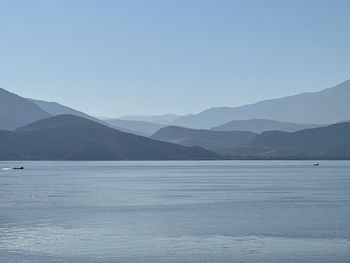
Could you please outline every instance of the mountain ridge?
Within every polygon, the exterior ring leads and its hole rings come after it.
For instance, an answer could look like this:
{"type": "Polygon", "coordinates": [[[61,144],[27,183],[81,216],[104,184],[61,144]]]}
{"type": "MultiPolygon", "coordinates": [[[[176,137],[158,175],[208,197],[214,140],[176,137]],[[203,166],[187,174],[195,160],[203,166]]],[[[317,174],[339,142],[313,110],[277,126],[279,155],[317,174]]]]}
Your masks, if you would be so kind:
{"type": "Polygon", "coordinates": [[[121,127],[130,131],[135,134],[148,137],[150,136],[160,129],[166,126],[161,124],[150,122],[140,121],[134,120],[114,119],[104,119],[104,123],[105,122],[115,127],[121,127]]]}
{"type": "Polygon", "coordinates": [[[276,130],[283,131],[287,131],[291,132],[305,129],[310,128],[314,128],[328,125],[324,124],[310,124],[312,123],[299,124],[290,122],[286,122],[264,119],[251,119],[247,120],[235,120],[231,121],[219,126],[211,128],[211,130],[222,131],[231,131],[235,130],[248,131],[259,133],[266,131],[276,130]]]}
{"type": "Polygon", "coordinates": [[[119,119],[126,120],[141,121],[155,123],[165,125],[169,125],[178,118],[181,116],[174,114],[162,114],[160,115],[125,115],[115,119],[119,119]]]}
{"type": "Polygon", "coordinates": [[[232,148],[248,142],[252,140],[257,134],[251,132],[245,131],[218,131],[195,129],[191,129],[182,127],[174,126],[169,126],[162,128],[150,137],[151,138],[169,142],[176,143],[187,146],[199,146],[212,151],[220,153],[226,148],[232,148]]]}
{"type": "Polygon", "coordinates": [[[43,110],[33,103],[22,97],[18,95],[1,88],[0,89],[0,130],[12,130],[31,122],[44,118],[50,117],[51,115],[43,110]]]}
{"type": "Polygon", "coordinates": [[[350,122],[344,122],[322,127],[301,130],[294,132],[270,131],[264,132],[257,136],[248,144],[232,149],[230,153],[234,155],[241,156],[269,157],[286,158],[307,158],[314,157],[334,159],[350,159],[350,122]]]}
{"type": "Polygon", "coordinates": [[[27,99],[31,101],[41,108],[43,110],[47,112],[53,116],[56,116],[65,114],[78,116],[87,119],[97,122],[98,122],[104,125],[107,125],[116,129],[123,131],[123,132],[132,133],[136,134],[135,131],[130,130],[125,128],[110,124],[107,122],[94,117],[83,112],[75,109],[53,101],[51,102],[43,100],[39,100],[30,98],[27,99]]]}
{"type": "Polygon", "coordinates": [[[347,80],[337,85],[317,92],[307,92],[290,96],[262,101],[237,107],[217,107],[207,109],[197,114],[182,117],[174,121],[173,125],[194,128],[202,128],[207,129],[212,128],[233,120],[252,119],[268,119],[280,121],[300,123],[333,123],[349,118],[350,114],[350,103],[347,102],[350,100],[350,80],[347,80]]]}
{"type": "Polygon", "coordinates": [[[78,116],[70,115],[60,115],[40,120],[12,131],[0,131],[0,143],[1,147],[0,160],[183,160],[217,159],[219,155],[198,147],[187,147],[170,143],[163,142],[132,134],[126,133],[78,116]]]}

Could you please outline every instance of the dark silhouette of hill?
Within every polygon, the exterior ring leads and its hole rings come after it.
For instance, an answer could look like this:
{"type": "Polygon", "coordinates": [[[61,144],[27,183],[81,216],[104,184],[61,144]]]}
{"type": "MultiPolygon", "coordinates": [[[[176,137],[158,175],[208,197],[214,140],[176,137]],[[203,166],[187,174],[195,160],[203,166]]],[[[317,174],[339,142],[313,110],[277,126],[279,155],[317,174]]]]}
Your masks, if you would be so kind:
{"type": "Polygon", "coordinates": [[[336,86],[318,92],[306,93],[282,98],[263,101],[253,104],[237,107],[221,107],[208,109],[198,114],[190,115],[179,118],[174,121],[172,125],[194,128],[202,128],[207,129],[218,126],[233,120],[256,119],[268,119],[288,122],[303,123],[335,123],[344,120],[349,119],[350,113],[350,79],[336,86]]]}
{"type": "Polygon", "coordinates": [[[150,136],[160,129],[164,127],[164,125],[156,123],[141,121],[132,120],[114,119],[106,119],[103,121],[115,127],[119,127],[132,131],[132,133],[139,135],[146,136],[150,136]]]}
{"type": "Polygon", "coordinates": [[[72,115],[59,115],[54,117],[43,119],[13,131],[0,131],[0,146],[1,144],[0,157],[1,160],[148,160],[207,159],[218,158],[218,155],[198,147],[188,147],[154,140],[140,136],[135,135],[122,132],[93,121],[72,115]]]}
{"type": "Polygon", "coordinates": [[[275,130],[292,132],[305,129],[326,126],[321,124],[299,124],[295,123],[278,121],[262,119],[251,119],[249,120],[234,120],[219,126],[212,128],[212,130],[221,131],[231,131],[236,130],[245,131],[249,131],[257,133],[261,133],[265,131],[270,131],[275,130]]]}
{"type": "Polygon", "coordinates": [[[51,115],[43,110],[33,103],[24,98],[0,88],[0,130],[12,130],[27,124],[41,119],[50,117],[51,115]]]}
{"type": "Polygon", "coordinates": [[[200,146],[207,149],[218,152],[223,152],[227,148],[232,148],[249,142],[255,138],[256,134],[251,132],[243,131],[223,131],[201,130],[192,129],[180,127],[173,126],[169,126],[161,129],[151,136],[151,138],[155,139],[179,144],[187,146],[200,146]]]}
{"type": "Polygon", "coordinates": [[[266,157],[289,158],[311,158],[309,157],[336,159],[350,159],[350,122],[345,122],[323,127],[303,130],[291,133],[278,131],[272,131],[264,132],[256,137],[252,142],[240,147],[232,149],[230,153],[239,156],[253,156],[266,157]]]}

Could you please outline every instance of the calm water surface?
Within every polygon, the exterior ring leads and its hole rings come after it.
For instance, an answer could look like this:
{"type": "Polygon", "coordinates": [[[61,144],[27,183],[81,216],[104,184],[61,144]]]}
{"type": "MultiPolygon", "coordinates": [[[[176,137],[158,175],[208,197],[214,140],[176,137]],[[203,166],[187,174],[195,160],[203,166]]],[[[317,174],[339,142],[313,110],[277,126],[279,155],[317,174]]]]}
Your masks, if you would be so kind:
{"type": "Polygon", "coordinates": [[[316,262],[350,262],[350,161],[321,161],[318,167],[312,166],[312,161],[187,161],[181,162],[162,162],[0,162],[0,262],[161,262],[316,262]],[[16,165],[26,166],[24,171],[1,169],[16,165]]]}

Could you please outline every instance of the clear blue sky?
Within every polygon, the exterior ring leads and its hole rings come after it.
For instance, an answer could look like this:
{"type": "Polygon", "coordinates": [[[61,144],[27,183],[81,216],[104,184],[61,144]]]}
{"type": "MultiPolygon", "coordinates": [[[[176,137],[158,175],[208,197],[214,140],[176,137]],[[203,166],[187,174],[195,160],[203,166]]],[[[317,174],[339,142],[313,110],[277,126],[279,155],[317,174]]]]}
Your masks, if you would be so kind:
{"type": "Polygon", "coordinates": [[[295,0],[255,0],[230,1],[218,0],[164,0],[154,1],[80,0],[34,1],[0,0],[0,86],[23,96],[60,102],[94,115],[105,116],[117,116],[127,114],[191,113],[215,106],[236,106],[260,100],[327,88],[350,78],[350,1],[295,0]]]}

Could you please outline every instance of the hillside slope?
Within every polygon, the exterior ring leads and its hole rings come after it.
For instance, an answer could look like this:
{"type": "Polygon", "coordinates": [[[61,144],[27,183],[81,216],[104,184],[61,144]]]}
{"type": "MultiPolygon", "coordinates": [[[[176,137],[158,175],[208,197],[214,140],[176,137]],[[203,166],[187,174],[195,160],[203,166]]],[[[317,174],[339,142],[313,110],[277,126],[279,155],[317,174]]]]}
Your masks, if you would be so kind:
{"type": "Polygon", "coordinates": [[[123,131],[129,133],[134,133],[140,135],[141,135],[134,131],[126,128],[115,125],[110,124],[107,122],[103,120],[98,119],[87,114],[81,111],[76,110],[72,108],[61,104],[56,102],[50,102],[42,100],[30,99],[28,99],[39,107],[53,116],[63,115],[65,114],[78,116],[87,119],[97,122],[98,122],[104,125],[110,126],[121,131],[123,131]]]}
{"type": "Polygon", "coordinates": [[[12,130],[27,124],[41,119],[50,117],[51,115],[43,110],[33,103],[24,98],[0,88],[0,130],[12,130]]]}

